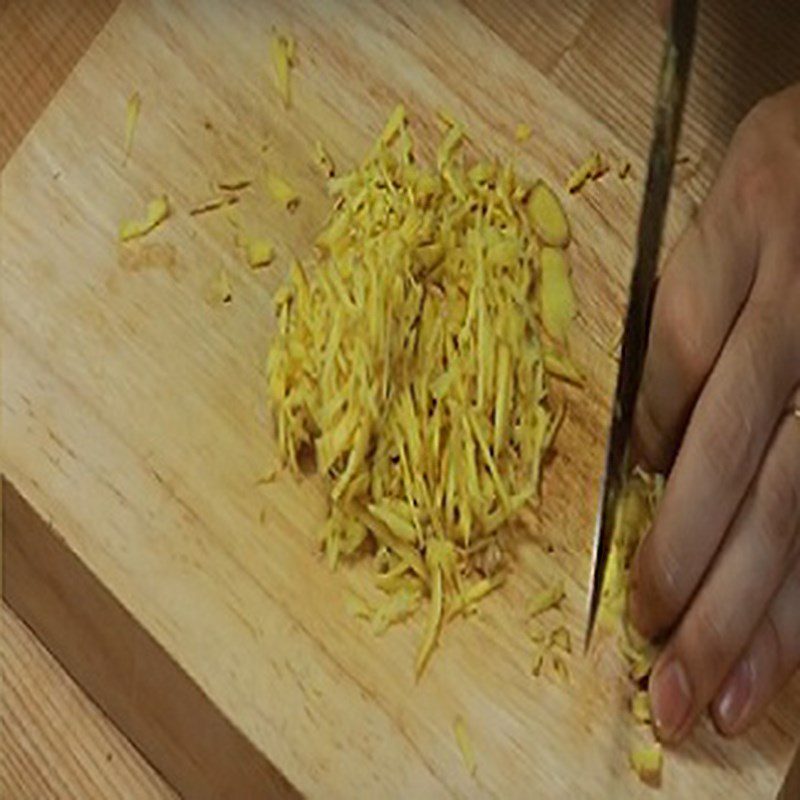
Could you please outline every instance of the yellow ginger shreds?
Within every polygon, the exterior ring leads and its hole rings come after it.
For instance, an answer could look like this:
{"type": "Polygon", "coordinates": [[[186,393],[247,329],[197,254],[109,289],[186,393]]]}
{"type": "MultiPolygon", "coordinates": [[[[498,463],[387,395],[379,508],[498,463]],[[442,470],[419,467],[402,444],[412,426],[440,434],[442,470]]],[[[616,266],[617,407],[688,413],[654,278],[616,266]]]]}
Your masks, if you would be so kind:
{"type": "Polygon", "coordinates": [[[396,106],[391,113],[383,130],[379,139],[379,143],[387,146],[392,144],[401,129],[405,127],[406,119],[406,113],[404,105],[401,103],[396,106]]]}
{"type": "Polygon", "coordinates": [[[418,678],[424,669],[437,640],[442,616],[442,602],[443,587],[442,568],[435,565],[432,570],[432,582],[429,615],[425,631],[417,656],[415,666],[415,672],[418,678]]]}
{"type": "Polygon", "coordinates": [[[663,752],[661,746],[657,743],[646,745],[638,745],[631,751],[630,758],[631,766],[641,781],[650,786],[657,787],[661,785],[663,762],[663,752]]]}
{"type": "Polygon", "coordinates": [[[234,206],[225,206],[224,208],[223,215],[228,223],[234,230],[234,235],[237,246],[241,246],[240,238],[243,227],[241,216],[238,209],[234,206]]]}
{"type": "Polygon", "coordinates": [[[276,85],[282,99],[284,107],[288,108],[291,102],[290,83],[290,69],[295,63],[295,56],[296,44],[294,38],[290,35],[275,33],[270,39],[270,55],[274,69],[276,85]]]}
{"type": "Polygon", "coordinates": [[[135,90],[128,99],[126,106],[126,118],[124,144],[124,161],[127,162],[132,150],[133,141],[141,107],[141,98],[139,92],[135,90]]]}
{"type": "Polygon", "coordinates": [[[269,467],[260,475],[256,481],[256,485],[269,485],[274,483],[280,473],[280,467],[269,467]]]}
{"type": "MultiPolygon", "coordinates": [[[[453,172],[449,173],[449,179],[446,169],[450,164],[453,156],[458,150],[463,142],[464,136],[464,128],[458,123],[454,123],[446,132],[440,144],[437,154],[437,167],[444,177],[449,181],[453,181],[453,172]]],[[[459,194],[455,188],[454,193],[459,194]]]]}
{"type": "Polygon", "coordinates": [[[297,45],[295,37],[287,34],[285,37],[286,41],[286,51],[288,60],[291,66],[296,66],[296,55],[297,45]]]}
{"type": "Polygon", "coordinates": [[[541,627],[530,627],[528,630],[528,635],[531,641],[535,644],[545,645],[548,639],[548,638],[544,631],[541,627]]]}
{"type": "Polygon", "coordinates": [[[504,583],[506,576],[504,573],[498,573],[491,577],[483,578],[472,584],[464,590],[464,592],[455,598],[446,618],[450,619],[460,613],[466,615],[475,609],[475,604],[504,583]]]}
{"type": "Polygon", "coordinates": [[[328,178],[334,177],[336,170],[334,161],[324,146],[320,141],[316,141],[314,145],[314,159],[316,163],[328,178]]]}
{"type": "Polygon", "coordinates": [[[273,261],[275,253],[273,243],[267,239],[259,238],[245,240],[244,244],[246,260],[249,266],[254,269],[267,266],[273,261]]]}
{"type": "Polygon", "coordinates": [[[636,691],[631,700],[631,711],[636,721],[647,726],[651,723],[651,711],[649,694],[645,689],[636,691]]]}
{"type": "Polygon", "coordinates": [[[554,629],[549,636],[549,645],[559,649],[569,654],[572,652],[571,647],[571,638],[568,629],[563,625],[554,629]]]}
{"type": "Polygon", "coordinates": [[[590,155],[571,175],[567,182],[566,187],[569,192],[574,194],[580,191],[588,181],[599,179],[608,171],[609,167],[598,151],[593,151],[590,155]]]}
{"type": "Polygon", "coordinates": [[[251,187],[252,181],[247,178],[230,178],[223,180],[217,182],[217,187],[220,191],[229,192],[238,192],[251,187]]]}
{"type": "Polygon", "coordinates": [[[569,327],[577,312],[577,305],[569,273],[569,267],[562,249],[550,247],[543,247],[540,254],[541,264],[541,279],[540,294],[542,321],[547,332],[555,339],[561,342],[565,341],[569,327]]]}
{"type": "Polygon", "coordinates": [[[270,196],[290,212],[294,212],[299,204],[300,199],[297,193],[286,180],[271,171],[267,171],[264,179],[265,187],[270,196]]]}
{"type": "Polygon", "coordinates": [[[345,608],[348,614],[352,617],[362,619],[366,621],[371,621],[374,613],[374,610],[364,598],[352,591],[345,596],[345,608]]]}
{"type": "Polygon", "coordinates": [[[535,617],[553,608],[558,608],[566,595],[563,580],[559,580],[554,585],[549,588],[539,592],[531,597],[526,604],[526,612],[529,617],[535,617]]]}
{"type": "Polygon", "coordinates": [[[544,366],[548,374],[577,386],[583,386],[585,383],[585,377],[567,355],[559,353],[553,350],[547,349],[543,353],[544,366]]]}
{"type": "Polygon", "coordinates": [[[138,220],[126,221],[121,224],[119,234],[120,241],[124,242],[144,236],[153,230],[170,215],[170,210],[169,203],[166,195],[161,195],[148,203],[144,220],[138,220]]]}
{"type": "Polygon", "coordinates": [[[520,142],[524,142],[531,138],[532,131],[531,126],[525,123],[520,123],[516,125],[514,134],[516,141],[520,142]]]}
{"type": "Polygon", "coordinates": [[[658,653],[657,647],[651,643],[642,639],[630,625],[625,625],[622,643],[622,652],[628,663],[630,678],[638,683],[645,680],[651,672],[658,653]]]}
{"type": "Polygon", "coordinates": [[[503,554],[499,535],[538,490],[543,465],[560,420],[548,398],[549,377],[533,302],[541,274],[537,255],[541,242],[532,229],[528,204],[532,182],[521,181],[507,163],[470,162],[461,145],[464,131],[455,123],[447,127],[433,167],[416,160],[403,106],[395,108],[369,155],[356,169],[329,180],[333,208],[308,262],[293,264],[279,295],[277,332],[268,356],[267,377],[279,448],[284,462],[297,473],[299,453],[310,448],[329,487],[330,517],[319,538],[330,564],[368,551],[352,545],[365,541],[379,550],[375,581],[390,602],[397,593],[416,594],[429,607],[415,666],[419,675],[435,648],[443,622],[458,614],[469,614],[483,597],[503,582],[503,554]]]}
{"type": "Polygon", "coordinates": [[[567,664],[563,657],[558,652],[551,651],[551,657],[554,674],[562,683],[569,683],[570,678],[569,671],[567,664]]]}
{"type": "Polygon", "coordinates": [[[648,678],[653,669],[655,658],[649,653],[639,653],[630,663],[629,673],[632,680],[639,682],[648,678]]]}
{"type": "Polygon", "coordinates": [[[543,244],[553,247],[564,247],[568,245],[571,235],[568,219],[559,199],[547,183],[540,179],[532,188],[528,202],[528,215],[535,232],[543,244]]]}
{"type": "Polygon", "coordinates": [[[663,491],[663,480],[657,476],[648,476],[640,472],[634,472],[626,482],[617,505],[611,551],[604,578],[601,610],[604,616],[618,619],[622,616],[625,606],[628,572],[639,541],[652,524],[657,504],[663,491]]]}
{"type": "MultiPolygon", "coordinates": [[[[601,599],[601,615],[607,621],[624,621],[625,600],[631,563],[639,543],[651,526],[657,506],[663,493],[664,483],[662,476],[647,474],[637,469],[627,477],[616,506],[612,544],[604,580],[601,599]]],[[[657,654],[657,647],[641,638],[630,625],[622,624],[621,650],[628,663],[630,677],[639,687],[631,702],[631,710],[636,722],[650,724],[649,700],[645,686],[657,654]]],[[[629,756],[631,765],[641,780],[653,786],[660,786],[663,756],[660,745],[636,746],[629,756]]]]}
{"type": "Polygon", "coordinates": [[[232,290],[227,273],[224,269],[220,269],[218,273],[211,283],[208,291],[207,300],[213,305],[230,303],[233,298],[232,290]]]}
{"type": "Polygon", "coordinates": [[[443,107],[436,108],[436,121],[442,131],[446,132],[447,129],[456,125],[456,118],[453,112],[449,108],[443,107]]]}
{"type": "Polygon", "coordinates": [[[392,624],[405,620],[417,610],[421,599],[421,594],[419,590],[412,587],[403,587],[389,596],[386,600],[375,609],[371,620],[373,633],[380,635],[392,624]]]}
{"type": "Polygon", "coordinates": [[[224,206],[229,206],[234,205],[239,202],[239,198],[234,195],[229,197],[214,197],[202,202],[190,209],[189,216],[198,216],[221,208],[224,206]]]}
{"type": "Polygon", "coordinates": [[[477,765],[470,737],[465,722],[461,716],[457,716],[454,725],[454,732],[457,744],[467,771],[472,776],[476,774],[477,765]]]}
{"type": "Polygon", "coordinates": [[[539,677],[544,666],[545,656],[547,652],[547,648],[544,646],[540,646],[534,654],[531,665],[531,672],[534,677],[539,677]]]}
{"type": "Polygon", "coordinates": [[[417,531],[413,523],[413,517],[411,507],[406,503],[388,498],[377,504],[371,504],[367,507],[372,515],[386,524],[393,533],[401,539],[413,543],[417,541],[417,531]]]}

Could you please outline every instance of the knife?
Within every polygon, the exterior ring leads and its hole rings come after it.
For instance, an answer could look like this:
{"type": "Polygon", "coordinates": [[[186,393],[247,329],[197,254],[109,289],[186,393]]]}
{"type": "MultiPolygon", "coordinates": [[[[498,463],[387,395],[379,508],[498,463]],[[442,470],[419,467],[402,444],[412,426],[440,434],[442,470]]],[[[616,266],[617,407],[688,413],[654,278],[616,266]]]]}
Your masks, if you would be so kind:
{"type": "Polygon", "coordinates": [[[641,381],[649,333],[654,289],[657,278],[657,268],[688,79],[694,46],[698,0],[673,0],[657,92],[656,105],[647,176],[638,229],[636,259],[632,276],[607,448],[604,474],[594,536],[587,623],[583,651],[588,650],[599,606],[605,571],[611,547],[616,507],[628,468],[629,442],[636,399],[641,381]]]}

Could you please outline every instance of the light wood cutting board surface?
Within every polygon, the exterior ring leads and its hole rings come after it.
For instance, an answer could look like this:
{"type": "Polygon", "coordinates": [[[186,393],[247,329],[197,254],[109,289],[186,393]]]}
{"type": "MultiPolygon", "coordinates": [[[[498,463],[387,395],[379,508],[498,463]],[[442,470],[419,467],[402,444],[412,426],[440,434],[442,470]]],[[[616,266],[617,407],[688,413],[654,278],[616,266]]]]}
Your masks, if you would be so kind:
{"type": "MultiPolygon", "coordinates": [[[[261,366],[274,325],[269,299],[292,252],[303,256],[326,213],[327,201],[310,156],[313,139],[325,140],[340,165],[360,159],[395,101],[405,101],[428,153],[434,140],[433,110],[445,104],[465,120],[480,151],[514,155],[521,170],[559,182],[592,145],[632,161],[638,178],[643,164],[614,134],[466,8],[453,4],[242,3],[124,3],[4,173],[4,470],[84,561],[240,729],[300,790],[314,796],[525,796],[533,784],[546,796],[635,796],[640,790],[628,775],[621,681],[612,652],[591,662],[573,658],[571,688],[531,678],[520,605],[552,573],[567,576],[572,633],[581,626],[586,554],[612,369],[608,349],[617,330],[640,186],[610,179],[568,204],[576,232],[573,260],[583,313],[572,344],[590,379],[585,392],[569,392],[570,411],[546,485],[542,513],[533,517],[508,590],[486,603],[479,621],[448,627],[426,675],[415,686],[411,670],[420,622],[375,640],[344,613],[344,588],[366,580],[359,570],[329,573],[313,551],[323,507],[321,486],[287,479],[260,490],[254,483],[275,455],[262,397],[261,366]],[[302,206],[292,218],[255,193],[243,205],[250,226],[279,240],[279,263],[264,274],[249,273],[233,250],[229,226],[221,216],[190,220],[187,207],[208,195],[208,180],[254,171],[263,157],[301,188],[302,206]],[[293,110],[284,113],[267,77],[266,38],[272,24],[295,33],[301,46],[293,110]],[[120,250],[115,241],[117,224],[161,190],[168,192],[178,213],[141,247],[120,250]],[[125,99],[136,88],[144,106],[132,160],[122,167],[121,130],[125,99]],[[470,725],[480,767],[475,781],[464,772],[451,730],[457,713],[470,725]],[[223,263],[231,274],[235,301],[225,309],[207,303],[207,286],[223,263]],[[530,122],[535,138],[521,148],[513,142],[514,125],[530,122]]],[[[777,791],[792,755],[799,714],[796,690],[750,737],[729,745],[703,728],[685,750],[668,761],[663,797],[769,796],[777,791]]],[[[672,239],[691,208],[687,194],[676,194],[672,239]]]]}

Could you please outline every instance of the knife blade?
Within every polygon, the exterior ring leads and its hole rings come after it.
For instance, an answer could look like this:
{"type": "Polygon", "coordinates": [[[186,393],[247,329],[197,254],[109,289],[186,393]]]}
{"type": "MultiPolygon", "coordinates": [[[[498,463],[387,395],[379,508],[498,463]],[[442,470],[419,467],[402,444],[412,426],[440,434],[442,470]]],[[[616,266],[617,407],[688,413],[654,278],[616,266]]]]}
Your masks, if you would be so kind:
{"type": "Polygon", "coordinates": [[[697,13],[697,0],[673,0],[658,86],[653,130],[645,188],[638,228],[636,258],[631,280],[619,368],[611,416],[610,434],[607,442],[605,468],[595,527],[584,651],[588,650],[599,606],[605,571],[610,551],[617,503],[628,468],[629,444],[635,405],[641,380],[649,335],[653,295],[657,277],[657,268],[681,122],[694,45],[697,13]]]}

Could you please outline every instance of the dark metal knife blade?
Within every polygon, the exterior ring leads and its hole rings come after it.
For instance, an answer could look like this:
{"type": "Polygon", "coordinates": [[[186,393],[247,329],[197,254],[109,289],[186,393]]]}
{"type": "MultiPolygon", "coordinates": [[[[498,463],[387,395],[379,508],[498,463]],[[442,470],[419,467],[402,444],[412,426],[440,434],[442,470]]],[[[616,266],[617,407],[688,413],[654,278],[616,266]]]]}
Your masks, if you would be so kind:
{"type": "Polygon", "coordinates": [[[610,551],[617,502],[628,468],[629,443],[636,400],[641,381],[649,333],[653,292],[657,277],[657,268],[688,79],[694,46],[698,0],[674,0],[658,85],[654,124],[645,189],[638,229],[636,259],[631,281],[609,437],[607,444],[605,470],[595,530],[584,650],[588,650],[599,606],[605,571],[610,551]]]}

